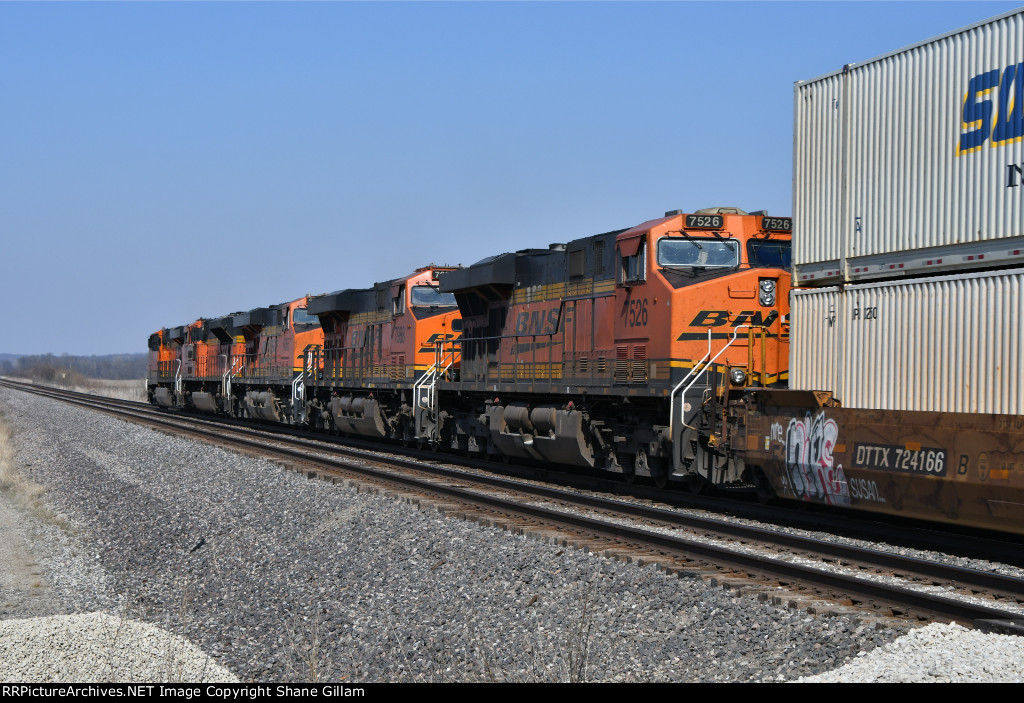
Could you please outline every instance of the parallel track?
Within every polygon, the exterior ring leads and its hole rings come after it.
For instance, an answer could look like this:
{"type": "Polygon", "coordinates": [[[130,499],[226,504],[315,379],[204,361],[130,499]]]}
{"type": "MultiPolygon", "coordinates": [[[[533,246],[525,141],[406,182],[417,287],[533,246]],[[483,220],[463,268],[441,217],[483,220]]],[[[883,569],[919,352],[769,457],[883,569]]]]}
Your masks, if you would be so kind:
{"type": "Polygon", "coordinates": [[[520,531],[578,544],[621,558],[654,562],[670,572],[696,572],[741,588],[758,583],[762,593],[772,592],[770,583],[803,592],[803,599],[815,598],[870,609],[882,616],[946,620],[1019,634],[1024,633],[1024,620],[1019,606],[1024,604],[1024,579],[964,568],[752,526],[507,478],[468,472],[458,468],[355,449],[328,442],[254,432],[252,427],[231,425],[208,418],[160,411],[144,403],[132,403],[3,380],[0,385],[50,397],[171,432],[286,462],[319,477],[354,476],[391,485],[400,493],[443,505],[446,512],[509,525],[520,531]],[[963,600],[933,592],[942,588],[982,597],[963,600]],[[788,560],[787,553],[807,561],[833,564],[831,568],[788,560]],[[882,577],[893,573],[917,582],[882,577]]]}

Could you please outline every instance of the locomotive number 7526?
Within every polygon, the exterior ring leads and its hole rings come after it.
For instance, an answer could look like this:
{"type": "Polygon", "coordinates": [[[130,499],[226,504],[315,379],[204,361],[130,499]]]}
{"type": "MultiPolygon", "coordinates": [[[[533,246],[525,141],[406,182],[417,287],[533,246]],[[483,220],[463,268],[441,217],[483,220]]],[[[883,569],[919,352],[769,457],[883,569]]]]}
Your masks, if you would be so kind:
{"type": "Polygon", "coordinates": [[[640,300],[634,300],[629,302],[625,315],[625,325],[633,327],[646,326],[648,322],[648,300],[645,298],[640,300]]]}

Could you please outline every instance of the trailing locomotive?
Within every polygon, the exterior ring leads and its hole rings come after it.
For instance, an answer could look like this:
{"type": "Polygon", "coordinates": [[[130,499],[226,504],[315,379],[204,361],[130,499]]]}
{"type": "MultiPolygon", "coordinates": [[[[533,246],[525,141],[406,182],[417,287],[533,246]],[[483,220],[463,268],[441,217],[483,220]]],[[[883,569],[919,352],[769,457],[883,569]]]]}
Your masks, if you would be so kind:
{"type": "Polygon", "coordinates": [[[305,350],[310,373],[303,378],[308,399],[307,419],[311,426],[377,438],[435,443],[439,433],[438,418],[431,408],[436,406],[436,383],[458,372],[458,339],[463,325],[453,296],[439,292],[437,280],[453,269],[431,265],[403,278],[377,284],[371,289],[345,290],[314,298],[309,305],[309,313],[317,316],[323,331],[323,346],[305,350]]]}
{"type": "Polygon", "coordinates": [[[149,391],[151,402],[164,407],[179,407],[209,412],[217,412],[269,421],[304,422],[306,412],[302,380],[306,371],[301,365],[306,349],[322,347],[323,337],[318,320],[307,312],[309,296],[294,301],[213,319],[200,319],[186,326],[164,329],[150,336],[149,391]]]}
{"type": "Polygon", "coordinates": [[[372,289],[348,289],[321,296],[306,296],[293,301],[214,319],[201,319],[187,326],[164,329],[150,336],[149,393],[151,402],[164,407],[179,407],[271,422],[279,422],[376,437],[409,440],[437,436],[436,422],[426,409],[426,401],[414,406],[413,391],[434,392],[437,378],[457,372],[457,353],[439,357],[439,343],[452,343],[460,334],[461,322],[453,296],[438,293],[437,279],[451,267],[430,266],[402,278],[376,284],[372,289]]]}

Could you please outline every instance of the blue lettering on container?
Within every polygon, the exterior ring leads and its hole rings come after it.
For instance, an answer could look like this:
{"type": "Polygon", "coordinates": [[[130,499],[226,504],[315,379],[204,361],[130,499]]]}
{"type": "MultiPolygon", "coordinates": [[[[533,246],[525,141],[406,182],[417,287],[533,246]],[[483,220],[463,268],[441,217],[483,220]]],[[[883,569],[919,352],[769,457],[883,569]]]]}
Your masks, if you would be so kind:
{"type": "Polygon", "coordinates": [[[957,144],[957,156],[980,149],[991,136],[991,146],[996,147],[1024,139],[1024,63],[1006,66],[1002,71],[995,69],[977,75],[970,79],[961,108],[961,131],[957,144]]]}

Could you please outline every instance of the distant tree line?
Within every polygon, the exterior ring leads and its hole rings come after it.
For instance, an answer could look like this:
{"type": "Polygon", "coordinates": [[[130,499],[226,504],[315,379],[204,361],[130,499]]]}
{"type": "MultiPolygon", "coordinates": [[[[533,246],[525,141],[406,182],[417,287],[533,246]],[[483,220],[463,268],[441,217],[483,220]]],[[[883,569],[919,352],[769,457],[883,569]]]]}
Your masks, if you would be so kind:
{"type": "Polygon", "coordinates": [[[5,375],[25,377],[48,382],[59,382],[69,376],[113,380],[143,379],[147,374],[148,355],[144,353],[137,354],[120,354],[100,356],[75,356],[64,354],[57,356],[52,354],[24,356],[12,360],[0,361],[0,374],[5,375]]]}

